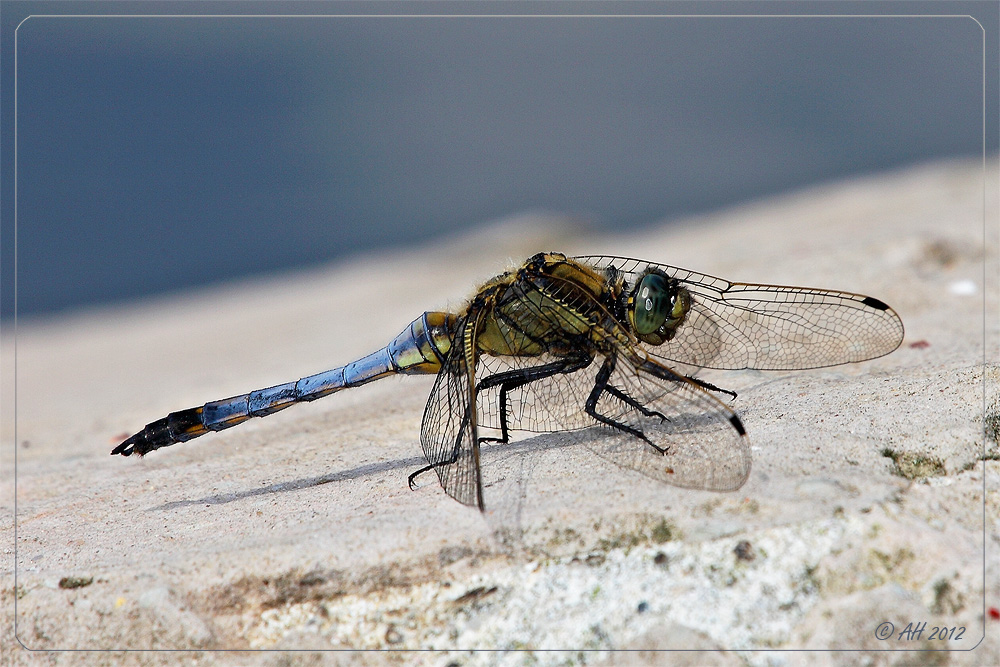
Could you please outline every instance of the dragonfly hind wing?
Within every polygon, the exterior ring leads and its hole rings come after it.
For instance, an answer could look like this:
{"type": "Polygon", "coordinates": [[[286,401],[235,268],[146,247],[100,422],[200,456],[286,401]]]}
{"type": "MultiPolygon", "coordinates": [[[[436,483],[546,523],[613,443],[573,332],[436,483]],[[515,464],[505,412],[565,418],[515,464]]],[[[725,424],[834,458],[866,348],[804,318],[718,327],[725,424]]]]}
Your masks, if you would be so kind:
{"type": "MultiPolygon", "coordinates": [[[[704,387],[651,359],[637,367],[625,361],[626,354],[619,353],[614,369],[598,391],[600,370],[607,362],[605,357],[598,357],[587,367],[570,373],[549,375],[517,387],[508,394],[506,404],[507,424],[511,431],[545,432],[566,432],[569,440],[620,466],[678,487],[725,491],[739,489],[749,476],[751,465],[750,450],[744,427],[738,416],[704,387]],[[587,411],[588,399],[593,393],[595,401],[592,414],[587,411]]],[[[497,393],[491,390],[478,394],[479,426],[500,427],[497,393]]],[[[490,362],[485,368],[494,372],[505,367],[490,362]]]]}
{"type": "Polygon", "coordinates": [[[727,406],[698,385],[651,359],[638,366],[619,359],[608,379],[608,386],[597,398],[595,409],[600,415],[614,415],[613,420],[627,427],[631,432],[610,427],[591,429],[584,443],[592,452],[621,466],[677,487],[719,491],[732,491],[740,488],[748,478],[751,467],[751,456],[748,438],[739,417],[727,406]]]}
{"type": "Polygon", "coordinates": [[[473,351],[475,322],[464,322],[459,325],[455,339],[428,399],[422,420],[421,443],[429,467],[435,471],[445,492],[460,503],[484,510],[477,433],[476,407],[469,358],[473,351]]]}

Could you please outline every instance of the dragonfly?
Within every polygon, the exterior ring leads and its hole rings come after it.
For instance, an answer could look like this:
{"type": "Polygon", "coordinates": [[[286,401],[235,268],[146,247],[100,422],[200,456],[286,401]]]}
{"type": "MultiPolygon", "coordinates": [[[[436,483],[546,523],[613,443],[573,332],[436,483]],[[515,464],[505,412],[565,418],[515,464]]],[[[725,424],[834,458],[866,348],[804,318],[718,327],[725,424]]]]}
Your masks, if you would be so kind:
{"type": "Polygon", "coordinates": [[[901,345],[904,329],[898,314],[880,299],[848,292],[800,287],[735,282],[663,264],[614,256],[568,256],[552,252],[539,254],[483,284],[460,312],[424,312],[382,349],[346,365],[300,379],[172,413],[153,422],[115,447],[111,455],[138,456],[307,402],[392,375],[436,374],[422,418],[420,440],[427,464],[408,477],[411,489],[417,476],[433,470],[447,496],[485,512],[481,469],[483,446],[510,443],[511,432],[566,433],[598,455],[622,467],[678,487],[719,491],[739,490],[750,474],[751,457],[746,428],[724,398],[735,399],[737,394],[695,376],[702,369],[804,370],[864,361],[886,355],[901,345]]]}

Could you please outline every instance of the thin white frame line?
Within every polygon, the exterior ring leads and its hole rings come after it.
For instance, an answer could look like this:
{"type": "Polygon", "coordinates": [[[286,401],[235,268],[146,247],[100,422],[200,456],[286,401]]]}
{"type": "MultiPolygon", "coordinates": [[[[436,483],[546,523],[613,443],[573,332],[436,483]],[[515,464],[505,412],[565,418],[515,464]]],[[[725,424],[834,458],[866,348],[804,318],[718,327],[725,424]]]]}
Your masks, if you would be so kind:
{"type": "Polygon", "coordinates": [[[983,188],[982,192],[983,244],[982,286],[983,322],[982,340],[983,350],[982,381],[983,402],[982,419],[982,496],[983,500],[982,511],[983,543],[982,586],[983,590],[982,609],[982,625],[983,633],[980,640],[971,650],[978,648],[985,640],[985,631],[988,619],[986,604],[987,573],[986,562],[986,528],[987,522],[986,506],[987,488],[986,484],[987,472],[987,444],[986,429],[987,407],[987,385],[986,381],[987,355],[987,230],[986,222],[987,204],[986,183],[987,179],[986,152],[986,39],[985,28],[979,24],[983,31],[982,40],[982,100],[981,105],[982,141],[982,170],[983,188]]]}
{"type": "Polygon", "coordinates": [[[380,18],[384,19],[401,18],[616,18],[620,19],[643,18],[969,18],[981,26],[980,22],[974,16],[967,14],[777,14],[757,14],[753,15],[735,14],[111,14],[107,15],[95,14],[32,14],[24,18],[21,23],[30,18],[328,18],[380,18]]]}

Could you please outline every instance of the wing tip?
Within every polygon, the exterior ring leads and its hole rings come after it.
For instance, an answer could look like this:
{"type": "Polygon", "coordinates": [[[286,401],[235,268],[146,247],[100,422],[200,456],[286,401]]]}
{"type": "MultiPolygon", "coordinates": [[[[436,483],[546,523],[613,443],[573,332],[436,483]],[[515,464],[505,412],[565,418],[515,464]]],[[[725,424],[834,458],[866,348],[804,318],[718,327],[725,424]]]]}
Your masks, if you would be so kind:
{"type": "Polygon", "coordinates": [[[876,310],[883,311],[888,311],[892,309],[884,302],[871,296],[867,296],[862,299],[862,303],[867,306],[876,310]]]}

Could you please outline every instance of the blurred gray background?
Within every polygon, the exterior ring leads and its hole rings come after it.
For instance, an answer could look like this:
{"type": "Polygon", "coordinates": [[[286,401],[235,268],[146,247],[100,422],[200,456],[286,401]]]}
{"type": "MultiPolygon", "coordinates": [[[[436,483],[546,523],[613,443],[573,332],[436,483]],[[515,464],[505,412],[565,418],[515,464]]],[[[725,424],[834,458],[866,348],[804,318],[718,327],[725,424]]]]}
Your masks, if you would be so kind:
{"type": "MultiPolygon", "coordinates": [[[[3,132],[3,315],[13,312],[13,74],[16,28],[17,313],[44,314],[319,263],[374,248],[424,242],[479,223],[529,210],[570,213],[600,230],[638,226],[838,177],[950,156],[979,156],[983,149],[983,29],[970,18],[936,17],[542,18],[32,17],[28,14],[205,12],[358,11],[362,5],[6,3],[2,11],[3,132]]],[[[759,11],[978,13],[989,34],[986,151],[996,152],[996,3],[783,5],[753,5],[759,11]]],[[[604,5],[443,5],[449,11],[601,11],[604,5]]],[[[741,11],[748,5],[621,5],[615,11],[741,11]]],[[[427,11],[432,5],[374,5],[375,11],[427,11]]]]}

